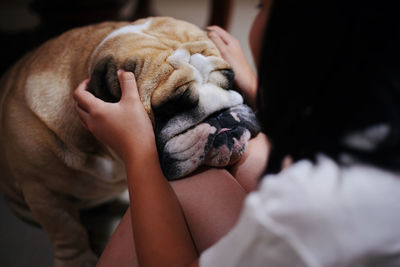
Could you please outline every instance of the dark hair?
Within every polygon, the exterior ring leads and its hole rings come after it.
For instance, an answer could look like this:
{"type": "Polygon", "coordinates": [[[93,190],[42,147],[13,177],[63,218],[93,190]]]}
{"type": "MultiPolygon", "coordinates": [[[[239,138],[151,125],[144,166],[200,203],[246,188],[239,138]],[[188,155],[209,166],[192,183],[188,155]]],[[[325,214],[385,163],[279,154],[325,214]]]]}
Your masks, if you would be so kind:
{"type": "Polygon", "coordinates": [[[285,155],[290,155],[295,161],[304,158],[313,159],[320,151],[336,160],[344,152],[351,154],[359,159],[384,168],[400,169],[400,23],[396,1],[365,1],[275,0],[272,6],[264,38],[259,66],[259,86],[258,95],[259,119],[272,143],[272,150],[267,170],[271,173],[279,171],[281,162],[285,155]],[[372,149],[361,148],[344,143],[344,138],[350,134],[378,124],[386,125],[389,130],[384,140],[377,142],[372,149]]]}

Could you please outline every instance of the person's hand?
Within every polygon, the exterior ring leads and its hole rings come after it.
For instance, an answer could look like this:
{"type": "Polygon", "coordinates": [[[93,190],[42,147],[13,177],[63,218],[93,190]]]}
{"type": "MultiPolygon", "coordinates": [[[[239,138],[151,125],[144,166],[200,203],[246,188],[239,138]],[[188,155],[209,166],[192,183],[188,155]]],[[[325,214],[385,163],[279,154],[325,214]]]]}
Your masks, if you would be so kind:
{"type": "Polygon", "coordinates": [[[154,134],[151,122],[140,100],[134,75],[130,72],[126,72],[119,70],[118,77],[120,82],[122,94],[121,99],[118,103],[109,103],[97,98],[87,90],[89,80],[84,81],[75,89],[73,97],[76,101],[76,110],[81,120],[88,130],[100,141],[112,149],[126,162],[141,154],[148,152],[152,153],[156,152],[156,148],[154,134]]]}
{"type": "Polygon", "coordinates": [[[246,58],[238,40],[231,35],[223,29],[217,26],[207,26],[208,36],[215,44],[220,52],[222,57],[230,64],[235,74],[235,82],[239,89],[239,90],[244,96],[247,102],[255,109],[255,101],[257,89],[257,78],[250,66],[246,58]]]}

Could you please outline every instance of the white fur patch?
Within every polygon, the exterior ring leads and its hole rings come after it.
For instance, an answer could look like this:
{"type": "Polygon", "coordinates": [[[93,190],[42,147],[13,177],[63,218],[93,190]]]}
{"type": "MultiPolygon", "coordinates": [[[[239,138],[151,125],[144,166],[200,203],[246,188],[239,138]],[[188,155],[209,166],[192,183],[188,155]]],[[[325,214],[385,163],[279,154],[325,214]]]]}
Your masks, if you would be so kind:
{"type": "Polygon", "coordinates": [[[190,55],[188,51],[184,49],[178,49],[168,57],[166,61],[172,65],[175,69],[177,69],[189,63],[190,59],[190,55]]]}
{"type": "Polygon", "coordinates": [[[214,134],[216,131],[215,127],[205,123],[202,123],[185,133],[181,135],[176,136],[167,143],[165,147],[165,151],[175,162],[175,169],[180,172],[179,176],[185,175],[195,170],[197,167],[201,165],[205,151],[206,145],[210,134],[214,134]]]}
{"type": "Polygon", "coordinates": [[[145,24],[133,25],[128,25],[120,28],[112,32],[104,39],[102,41],[97,47],[96,49],[102,46],[106,41],[119,35],[126,34],[138,34],[146,36],[151,38],[155,38],[153,36],[143,33],[143,30],[148,28],[151,23],[151,18],[144,23],[145,24]]]}
{"type": "Polygon", "coordinates": [[[202,83],[208,81],[209,74],[214,70],[214,67],[212,63],[204,56],[202,54],[196,53],[197,54],[193,54],[190,58],[189,64],[197,71],[198,75],[196,75],[196,77],[198,76],[202,77],[200,79],[196,80],[197,82],[202,83]]]}
{"type": "MultiPolygon", "coordinates": [[[[98,51],[107,41],[120,35],[127,34],[137,34],[152,38],[154,38],[153,36],[143,33],[143,29],[148,29],[150,25],[152,20],[148,19],[145,23],[141,24],[132,25],[128,25],[120,28],[112,32],[103,39],[97,46],[94,50],[91,57],[93,58],[93,56],[97,54],[98,51]]],[[[89,76],[91,72],[90,69],[89,68],[89,76]]],[[[90,66],[93,64],[89,64],[89,67],[90,68],[90,66]]]]}
{"type": "Polygon", "coordinates": [[[226,90],[208,82],[209,75],[215,69],[211,61],[203,55],[198,53],[190,55],[188,51],[183,49],[178,49],[167,58],[167,62],[171,64],[176,69],[180,68],[184,66],[188,66],[193,70],[195,85],[199,93],[199,103],[195,110],[191,110],[187,112],[180,113],[169,121],[160,134],[160,138],[165,141],[188,129],[203,120],[209,115],[219,110],[244,103],[241,95],[235,91],[231,90],[226,90]]]}
{"type": "Polygon", "coordinates": [[[192,68],[195,76],[195,82],[201,84],[202,84],[208,81],[209,74],[214,70],[213,64],[206,57],[199,53],[194,54],[190,55],[188,51],[183,49],[177,49],[172,55],[168,57],[167,62],[169,63],[176,69],[186,65],[192,68]]]}
{"type": "Polygon", "coordinates": [[[43,71],[37,74],[30,75],[26,82],[25,89],[26,100],[31,109],[44,121],[57,123],[58,119],[63,117],[63,112],[70,112],[71,105],[67,105],[71,103],[64,100],[70,97],[69,83],[63,77],[52,71],[43,71]]]}
{"type": "Polygon", "coordinates": [[[241,104],[243,103],[243,99],[240,94],[232,90],[226,90],[216,86],[212,84],[207,83],[198,87],[199,93],[199,103],[195,110],[191,110],[186,112],[180,113],[176,116],[169,120],[166,126],[162,130],[160,134],[160,138],[165,141],[171,138],[195,125],[203,120],[208,116],[213,113],[220,110],[241,104]]]}
{"type": "Polygon", "coordinates": [[[180,161],[188,160],[196,155],[198,159],[204,153],[204,149],[207,142],[210,134],[214,134],[216,131],[215,127],[205,123],[203,123],[190,130],[181,135],[176,136],[170,140],[165,146],[165,152],[169,153],[171,157],[180,161]]]}

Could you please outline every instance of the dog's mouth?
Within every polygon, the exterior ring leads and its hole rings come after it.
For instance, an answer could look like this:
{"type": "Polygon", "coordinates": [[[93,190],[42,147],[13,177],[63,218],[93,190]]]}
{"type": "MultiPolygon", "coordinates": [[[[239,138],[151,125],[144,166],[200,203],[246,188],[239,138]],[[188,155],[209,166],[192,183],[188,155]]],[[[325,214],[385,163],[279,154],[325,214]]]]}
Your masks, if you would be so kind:
{"type": "Polygon", "coordinates": [[[249,107],[242,104],[234,106],[212,114],[199,123],[175,135],[171,138],[163,142],[158,140],[159,155],[162,168],[165,175],[169,180],[175,180],[184,177],[202,165],[217,167],[223,167],[237,162],[241,157],[246,149],[248,140],[260,131],[255,115],[249,107]]]}

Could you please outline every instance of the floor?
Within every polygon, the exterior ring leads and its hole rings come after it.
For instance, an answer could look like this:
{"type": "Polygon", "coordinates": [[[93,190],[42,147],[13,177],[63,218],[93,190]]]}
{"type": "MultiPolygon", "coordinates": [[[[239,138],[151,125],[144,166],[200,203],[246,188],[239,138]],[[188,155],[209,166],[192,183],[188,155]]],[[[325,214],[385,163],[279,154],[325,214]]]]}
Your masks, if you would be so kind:
{"type": "Polygon", "coordinates": [[[53,254],[49,240],[43,231],[39,228],[28,224],[22,221],[13,214],[7,206],[3,196],[0,196],[0,247],[1,245],[0,254],[0,265],[5,267],[34,266],[51,266],[53,254]]]}
{"type": "MultiPolygon", "coordinates": [[[[0,266],[5,267],[34,266],[39,266],[44,267],[51,266],[53,255],[50,242],[44,232],[39,228],[28,224],[22,221],[13,214],[8,207],[3,197],[0,192],[0,266]]],[[[207,14],[207,1],[185,0],[173,0],[169,1],[161,0],[156,0],[155,3],[157,13],[161,15],[166,15],[189,21],[202,27],[205,25],[207,14]]],[[[252,66],[254,65],[251,59],[250,52],[248,46],[247,37],[250,26],[257,11],[255,7],[258,1],[256,0],[235,0],[235,5],[230,32],[239,39],[241,45],[250,61],[252,66]]],[[[2,19],[0,23],[5,21],[2,19]]]]}

